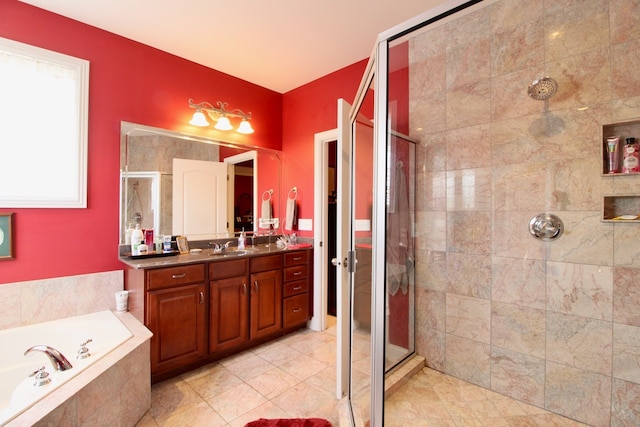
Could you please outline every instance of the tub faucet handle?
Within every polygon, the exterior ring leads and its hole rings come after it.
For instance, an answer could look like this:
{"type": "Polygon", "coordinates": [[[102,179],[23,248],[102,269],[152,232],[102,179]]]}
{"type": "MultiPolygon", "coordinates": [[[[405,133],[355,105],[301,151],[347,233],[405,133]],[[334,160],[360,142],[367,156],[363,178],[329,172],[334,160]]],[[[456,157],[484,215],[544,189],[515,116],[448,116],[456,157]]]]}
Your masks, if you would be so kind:
{"type": "Polygon", "coordinates": [[[90,357],[92,355],[89,353],[89,349],[86,347],[91,341],[92,343],[92,339],[89,338],[89,339],[85,341],[86,342],[80,344],[81,348],[78,350],[76,358],[78,359],[82,359],[90,357]]]}
{"type": "Polygon", "coordinates": [[[34,386],[42,386],[47,384],[51,382],[51,379],[49,378],[49,374],[50,373],[46,372],[44,365],[42,367],[32,372],[27,376],[35,378],[34,386]]]}

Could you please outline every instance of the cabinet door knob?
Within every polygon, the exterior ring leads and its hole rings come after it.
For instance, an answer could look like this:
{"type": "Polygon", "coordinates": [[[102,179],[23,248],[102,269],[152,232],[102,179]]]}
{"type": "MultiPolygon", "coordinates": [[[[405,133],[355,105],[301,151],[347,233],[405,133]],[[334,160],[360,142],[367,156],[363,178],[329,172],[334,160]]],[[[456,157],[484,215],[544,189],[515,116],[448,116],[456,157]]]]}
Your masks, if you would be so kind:
{"type": "Polygon", "coordinates": [[[243,291],[242,289],[242,293],[246,295],[247,291],[247,287],[246,283],[243,283],[242,285],[243,291]]]}
{"type": "Polygon", "coordinates": [[[172,277],[173,279],[177,279],[186,277],[186,273],[182,273],[180,274],[173,274],[172,277]]]}
{"type": "Polygon", "coordinates": [[[254,287],[256,292],[258,292],[259,288],[257,279],[255,282],[254,280],[254,287]]]}
{"type": "Polygon", "coordinates": [[[199,293],[199,303],[202,304],[204,303],[204,294],[201,290],[199,293]]]}

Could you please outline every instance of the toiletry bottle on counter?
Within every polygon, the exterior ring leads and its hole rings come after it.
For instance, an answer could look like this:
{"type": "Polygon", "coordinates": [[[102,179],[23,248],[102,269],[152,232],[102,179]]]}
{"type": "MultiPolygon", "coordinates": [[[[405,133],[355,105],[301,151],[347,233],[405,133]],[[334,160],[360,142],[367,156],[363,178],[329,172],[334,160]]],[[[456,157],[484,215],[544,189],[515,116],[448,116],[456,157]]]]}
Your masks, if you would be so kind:
{"type": "Polygon", "coordinates": [[[140,255],[139,250],[139,246],[142,244],[144,236],[140,226],[140,224],[136,224],[135,228],[131,235],[131,252],[132,256],[140,255]]]}
{"type": "Polygon", "coordinates": [[[245,248],[245,241],[246,239],[244,229],[243,227],[242,230],[238,238],[238,250],[244,250],[245,248]]]}
{"type": "Polygon", "coordinates": [[[619,148],[620,136],[611,136],[606,138],[606,146],[608,157],[608,173],[616,173],[620,171],[619,166],[619,157],[620,159],[619,148]]]}
{"type": "Polygon", "coordinates": [[[626,143],[624,147],[623,154],[623,162],[622,173],[635,173],[640,172],[640,147],[635,141],[635,137],[630,137],[625,140],[626,143]]]}

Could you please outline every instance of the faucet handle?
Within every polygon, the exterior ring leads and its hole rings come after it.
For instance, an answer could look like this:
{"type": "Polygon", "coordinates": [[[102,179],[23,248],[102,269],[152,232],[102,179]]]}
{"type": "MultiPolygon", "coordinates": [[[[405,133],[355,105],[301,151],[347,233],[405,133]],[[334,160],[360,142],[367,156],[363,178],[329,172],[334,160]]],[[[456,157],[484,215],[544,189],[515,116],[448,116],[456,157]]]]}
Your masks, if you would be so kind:
{"type": "Polygon", "coordinates": [[[46,372],[44,365],[42,367],[32,372],[27,376],[32,377],[34,377],[35,381],[34,382],[34,386],[43,386],[51,382],[51,379],[49,378],[49,374],[50,373],[46,372]]]}
{"type": "Polygon", "coordinates": [[[76,358],[78,359],[82,359],[90,357],[91,355],[88,348],[86,347],[92,340],[90,337],[89,339],[85,341],[86,342],[80,344],[81,348],[78,350],[76,358]]]}

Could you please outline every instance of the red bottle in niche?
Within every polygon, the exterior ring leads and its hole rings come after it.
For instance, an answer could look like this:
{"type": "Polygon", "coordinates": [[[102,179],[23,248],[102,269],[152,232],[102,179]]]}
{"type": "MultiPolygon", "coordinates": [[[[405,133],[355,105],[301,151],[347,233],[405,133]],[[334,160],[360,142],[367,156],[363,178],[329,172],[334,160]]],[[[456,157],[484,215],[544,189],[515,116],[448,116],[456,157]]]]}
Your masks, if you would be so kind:
{"type": "Polygon", "coordinates": [[[640,148],[636,142],[634,137],[630,137],[625,140],[626,143],[623,150],[623,162],[622,173],[636,173],[640,172],[640,148]]]}

